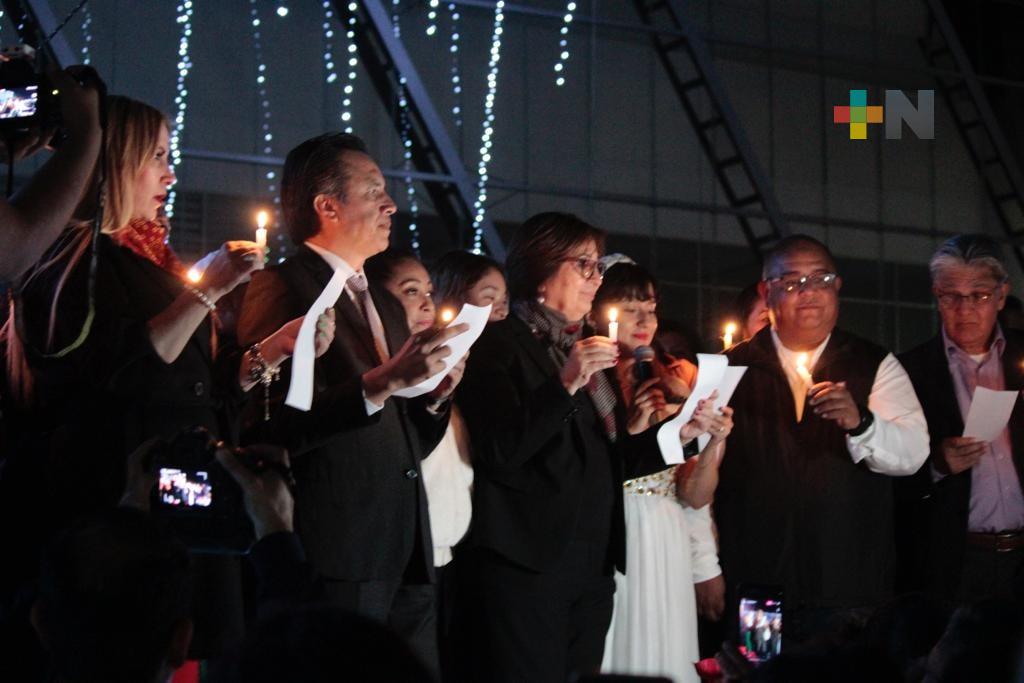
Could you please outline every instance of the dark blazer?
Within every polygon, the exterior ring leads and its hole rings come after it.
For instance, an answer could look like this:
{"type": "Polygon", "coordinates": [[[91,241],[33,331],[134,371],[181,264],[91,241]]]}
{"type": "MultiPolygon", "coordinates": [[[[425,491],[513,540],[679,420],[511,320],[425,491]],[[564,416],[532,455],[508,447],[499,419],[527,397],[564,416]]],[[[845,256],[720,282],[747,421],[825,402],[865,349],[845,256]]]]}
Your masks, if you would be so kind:
{"type": "MultiPolygon", "coordinates": [[[[970,470],[932,482],[932,461],[941,458],[941,441],[946,438],[961,435],[964,428],[941,333],[928,342],[898,356],[913,384],[927,419],[931,445],[929,460],[912,479],[899,482],[897,524],[901,550],[900,567],[901,589],[924,589],[942,597],[954,597],[959,586],[965,551],[972,478],[970,470]]],[[[1024,386],[1024,334],[1013,330],[1003,330],[1006,343],[1003,355],[1004,380],[1006,390],[1021,390],[1024,386]]],[[[1024,408],[1018,400],[1009,422],[1014,463],[1019,479],[1024,482],[1024,408]]]]}
{"type": "MultiPolygon", "coordinates": [[[[526,324],[511,314],[506,320],[490,324],[472,350],[456,399],[469,427],[474,459],[474,519],[469,541],[474,546],[488,548],[529,569],[542,572],[550,570],[562,557],[587,506],[582,496],[585,463],[578,402],[590,400],[583,389],[571,397],[561,384],[557,367],[526,324]]],[[[623,458],[657,449],[655,428],[633,438],[628,435],[620,412],[617,447],[613,449],[613,471],[616,500],[608,555],[621,570],[625,563],[621,481],[623,458]]]]}
{"type": "MultiPolygon", "coordinates": [[[[262,401],[253,401],[248,441],[266,440],[289,448],[296,479],[296,525],[312,564],[325,579],[356,581],[401,579],[410,566],[417,580],[430,580],[433,575],[432,549],[425,495],[418,462],[438,443],[447,425],[447,414],[433,416],[426,410],[426,399],[388,398],[383,409],[367,417],[362,390],[361,375],[379,364],[368,324],[345,291],[336,303],[336,336],[330,348],[315,364],[314,401],[308,413],[283,405],[290,380],[291,362],[284,362],[280,379],[272,388],[272,420],[264,425],[262,401]]],[[[315,251],[303,246],[284,263],[255,274],[247,292],[239,322],[239,340],[244,346],[261,340],[288,321],[305,314],[334,272],[315,251]]],[[[403,306],[385,290],[371,286],[371,296],[382,321],[391,353],[397,352],[409,335],[403,306]]]]}

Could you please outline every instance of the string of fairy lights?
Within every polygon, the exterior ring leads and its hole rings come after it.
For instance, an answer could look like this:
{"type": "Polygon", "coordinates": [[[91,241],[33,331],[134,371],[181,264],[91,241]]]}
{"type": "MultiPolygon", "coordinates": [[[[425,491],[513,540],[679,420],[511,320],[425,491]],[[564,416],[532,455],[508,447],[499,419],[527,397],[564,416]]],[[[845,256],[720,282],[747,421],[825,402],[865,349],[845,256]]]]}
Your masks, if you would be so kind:
{"type": "MultiPolygon", "coordinates": [[[[357,0],[348,3],[348,16],[337,30],[337,13],[331,0],[322,0],[323,18],[323,58],[325,82],[330,86],[340,85],[342,91],[340,120],[346,133],[353,132],[353,103],[359,63],[356,36],[359,6],[357,0]]],[[[489,170],[492,162],[496,123],[496,103],[505,19],[505,0],[496,0],[493,11],[477,171],[476,196],[473,206],[472,251],[481,254],[483,247],[483,225],[487,212],[489,170]]],[[[447,7],[449,74],[452,102],[450,111],[456,129],[463,127],[463,79],[461,71],[461,13],[456,1],[428,0],[426,36],[439,35],[443,4],[447,7]]],[[[181,163],[180,145],[185,126],[188,97],[187,80],[191,70],[190,39],[193,28],[193,0],[179,0],[176,19],[180,28],[177,69],[174,124],[170,139],[172,169],[181,163]]],[[[399,90],[397,102],[407,204],[410,216],[409,235],[411,248],[418,253],[420,248],[418,225],[420,204],[412,174],[414,168],[410,110],[405,75],[399,75],[399,90]]],[[[249,0],[258,100],[259,138],[262,154],[273,154],[272,114],[268,92],[268,69],[263,52],[263,35],[259,0],[249,0]]],[[[564,86],[569,57],[569,33],[578,5],[577,0],[567,0],[559,31],[558,58],[554,66],[556,86],[564,86]]],[[[87,6],[83,12],[81,52],[84,64],[91,61],[93,18],[87,6]]],[[[275,213],[279,214],[278,173],[274,168],[264,171],[265,190],[275,203],[275,213]]],[[[396,39],[401,37],[402,0],[392,0],[392,26],[396,39]]],[[[167,213],[173,217],[176,193],[172,190],[168,198],[167,213]]],[[[277,10],[278,16],[287,17],[287,8],[282,5],[277,10]]],[[[276,239],[283,240],[284,236],[279,230],[276,239]]],[[[0,8],[0,21],[5,16],[0,8]]]]}
{"type": "Polygon", "coordinates": [[[504,0],[497,0],[494,11],[491,44],[489,55],[487,82],[487,92],[484,102],[484,117],[482,125],[480,156],[478,167],[477,199],[474,204],[473,233],[472,251],[477,254],[482,253],[483,241],[483,223],[486,212],[488,170],[492,155],[495,115],[495,103],[498,81],[504,18],[504,0]]]}
{"type": "Polygon", "coordinates": [[[560,87],[566,83],[564,75],[565,65],[570,56],[568,48],[568,38],[570,25],[573,20],[573,14],[577,7],[577,3],[573,0],[568,0],[563,18],[563,23],[560,29],[559,51],[559,58],[554,67],[554,71],[556,75],[556,85],[560,87]]]}
{"type": "Polygon", "coordinates": [[[88,4],[82,7],[83,17],[81,29],[83,37],[83,43],[81,49],[82,63],[87,65],[91,64],[91,45],[93,38],[91,31],[92,21],[92,16],[88,4]]]}
{"type": "MultiPolygon", "coordinates": [[[[262,23],[259,11],[259,0],[250,0],[250,12],[254,53],[257,69],[256,85],[258,94],[260,127],[259,134],[262,145],[262,151],[264,155],[271,155],[273,151],[273,135],[271,127],[271,111],[268,93],[268,75],[262,47],[262,23]]],[[[265,172],[266,192],[273,200],[275,217],[279,219],[280,198],[277,194],[277,173],[275,169],[270,169],[265,172]]],[[[282,243],[284,239],[283,231],[277,231],[277,240],[282,243]]]]}
{"type": "MultiPolygon", "coordinates": [[[[190,52],[190,40],[192,32],[193,0],[183,0],[176,8],[177,13],[176,22],[180,27],[177,68],[174,123],[169,138],[169,152],[172,170],[177,169],[181,162],[181,154],[180,145],[185,126],[188,94],[187,79],[192,67],[190,52]]],[[[176,193],[173,188],[169,190],[165,210],[168,217],[173,217],[175,207],[176,193]]],[[[87,38],[86,45],[90,42],[87,38]]]]}
{"type": "MultiPolygon", "coordinates": [[[[408,105],[407,80],[404,74],[399,74],[399,87],[397,105],[398,109],[400,134],[403,158],[403,169],[406,174],[403,178],[406,190],[406,198],[410,215],[409,232],[410,247],[418,256],[420,252],[420,238],[418,228],[419,204],[415,187],[411,175],[413,168],[412,153],[411,124],[408,105]]],[[[392,0],[392,26],[395,38],[399,39],[401,35],[400,18],[401,0],[392,0]]]]}
{"type": "MultiPolygon", "coordinates": [[[[357,21],[355,13],[357,3],[353,2],[348,5],[351,13],[347,21],[344,34],[346,39],[344,62],[347,66],[346,81],[342,89],[343,94],[340,118],[346,133],[352,133],[352,102],[357,74],[356,68],[358,61],[356,54],[355,33],[357,21]]],[[[334,22],[335,14],[330,0],[323,0],[324,19],[322,25],[324,33],[324,50],[323,54],[326,84],[331,85],[341,81],[338,69],[338,59],[334,51],[335,37],[334,22]]]]}
{"type": "Polygon", "coordinates": [[[452,93],[454,101],[451,110],[454,124],[456,128],[462,128],[462,86],[461,82],[459,45],[460,39],[460,20],[461,16],[457,6],[453,3],[448,3],[450,26],[449,51],[451,57],[450,76],[452,93]]]}

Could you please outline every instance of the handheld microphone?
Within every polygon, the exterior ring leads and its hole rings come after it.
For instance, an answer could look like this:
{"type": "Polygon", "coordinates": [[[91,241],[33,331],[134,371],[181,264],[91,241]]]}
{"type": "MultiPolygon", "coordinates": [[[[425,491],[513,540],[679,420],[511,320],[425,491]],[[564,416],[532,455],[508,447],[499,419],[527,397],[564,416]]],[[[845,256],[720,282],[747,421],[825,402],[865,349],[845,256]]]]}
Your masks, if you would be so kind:
{"type": "Polygon", "coordinates": [[[653,362],[655,358],[655,353],[651,346],[639,346],[634,351],[634,355],[635,363],[633,369],[633,374],[636,386],[654,377],[654,373],[653,362]]]}

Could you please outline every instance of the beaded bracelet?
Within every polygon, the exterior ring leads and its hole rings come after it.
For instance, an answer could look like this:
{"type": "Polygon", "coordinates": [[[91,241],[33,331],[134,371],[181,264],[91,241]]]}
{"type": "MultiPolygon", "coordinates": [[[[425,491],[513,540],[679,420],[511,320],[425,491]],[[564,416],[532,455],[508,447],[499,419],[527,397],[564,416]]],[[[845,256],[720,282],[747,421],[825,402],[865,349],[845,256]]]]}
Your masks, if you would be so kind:
{"type": "Polygon", "coordinates": [[[280,367],[271,367],[262,355],[260,343],[253,343],[246,351],[249,358],[249,379],[262,385],[264,392],[264,421],[269,421],[270,417],[269,406],[271,384],[279,378],[280,372],[280,367]]]}
{"type": "Polygon", "coordinates": [[[188,291],[192,294],[205,306],[212,312],[216,310],[216,304],[206,293],[199,289],[187,284],[185,286],[188,291]]]}

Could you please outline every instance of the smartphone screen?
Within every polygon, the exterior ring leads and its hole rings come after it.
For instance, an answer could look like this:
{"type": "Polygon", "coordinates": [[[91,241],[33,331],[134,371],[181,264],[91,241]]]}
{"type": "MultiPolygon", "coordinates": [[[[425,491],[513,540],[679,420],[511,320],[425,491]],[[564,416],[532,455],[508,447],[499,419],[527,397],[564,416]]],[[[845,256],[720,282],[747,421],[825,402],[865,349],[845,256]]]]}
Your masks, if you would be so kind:
{"type": "Polygon", "coordinates": [[[739,607],[739,644],[755,657],[759,663],[780,655],[782,646],[782,628],[783,612],[781,591],[746,590],[741,592],[739,607]]]}
{"type": "Polygon", "coordinates": [[[212,505],[213,493],[213,487],[209,479],[209,473],[205,471],[189,471],[171,468],[160,468],[158,485],[159,499],[162,505],[179,508],[207,508],[212,505]]]}
{"type": "Polygon", "coordinates": [[[38,102],[38,85],[21,87],[7,88],[0,88],[0,120],[28,118],[36,114],[38,102]]]}

